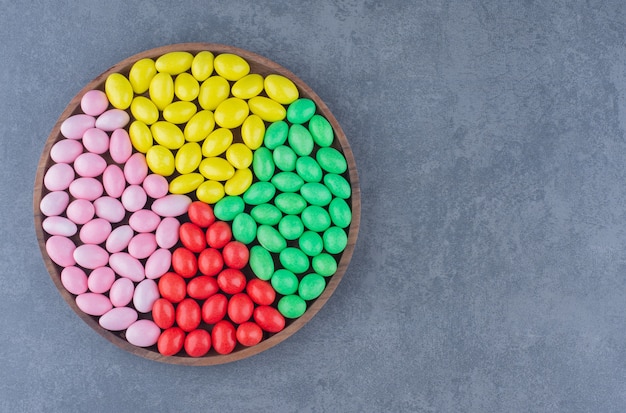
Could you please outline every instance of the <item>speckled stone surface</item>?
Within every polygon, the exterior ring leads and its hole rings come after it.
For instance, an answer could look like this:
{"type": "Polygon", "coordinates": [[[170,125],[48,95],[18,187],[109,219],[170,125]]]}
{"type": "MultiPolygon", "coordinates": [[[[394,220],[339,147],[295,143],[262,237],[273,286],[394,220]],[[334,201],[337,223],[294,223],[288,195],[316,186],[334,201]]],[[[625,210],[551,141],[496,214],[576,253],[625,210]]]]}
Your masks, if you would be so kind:
{"type": "Polygon", "coordinates": [[[454,412],[624,412],[626,405],[626,3],[617,0],[565,1],[326,1],[252,2],[60,1],[12,2],[0,0],[0,176],[0,350],[0,411],[5,412],[454,412]],[[253,358],[222,366],[193,368],[154,363],[119,350],[88,327],[66,305],[49,278],[39,252],[32,220],[32,190],[36,167],[48,133],[71,98],[91,79],[125,57],[156,46],[193,41],[225,43],[264,55],[296,73],[326,101],[348,136],[359,168],[362,193],[361,231],[351,266],[332,298],[313,320],[287,341],[253,358]]]}

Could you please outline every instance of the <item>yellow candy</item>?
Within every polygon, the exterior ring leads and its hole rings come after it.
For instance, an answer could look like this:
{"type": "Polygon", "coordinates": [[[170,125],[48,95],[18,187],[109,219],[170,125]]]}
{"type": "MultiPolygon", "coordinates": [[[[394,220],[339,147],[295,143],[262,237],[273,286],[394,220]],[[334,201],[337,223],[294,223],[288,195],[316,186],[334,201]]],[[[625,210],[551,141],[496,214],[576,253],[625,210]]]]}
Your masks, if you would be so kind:
{"type": "Polygon", "coordinates": [[[220,128],[210,133],[203,143],[202,148],[202,155],[206,157],[214,157],[219,155],[223,153],[231,144],[233,140],[233,133],[228,129],[220,128]]]}
{"type": "Polygon", "coordinates": [[[243,194],[250,186],[252,184],[253,176],[251,170],[246,168],[247,169],[238,169],[235,173],[231,178],[227,180],[224,186],[225,193],[228,195],[235,196],[243,194]]]}
{"type": "Polygon", "coordinates": [[[177,98],[183,101],[192,101],[198,96],[200,87],[198,82],[193,76],[188,73],[184,72],[177,76],[174,82],[174,91],[177,98]]]}
{"type": "Polygon", "coordinates": [[[224,187],[220,182],[214,181],[205,181],[200,185],[196,191],[196,196],[199,200],[208,204],[213,204],[223,198],[225,194],[224,187]]]}
{"type": "Polygon", "coordinates": [[[176,169],[179,173],[183,174],[187,174],[192,172],[197,169],[202,159],[202,155],[201,148],[199,144],[194,142],[190,142],[183,145],[177,152],[175,159],[175,163],[176,169]]]}
{"type": "Polygon", "coordinates": [[[219,181],[225,181],[231,178],[235,174],[235,170],[231,164],[226,160],[222,158],[218,157],[210,157],[202,160],[199,166],[200,173],[208,179],[219,181]]]}
{"type": "Polygon", "coordinates": [[[148,58],[137,61],[131,68],[129,74],[129,80],[133,89],[136,94],[142,94],[148,91],[152,78],[156,75],[157,71],[153,60],[148,58]]]}
{"type": "Polygon", "coordinates": [[[136,96],[133,100],[130,106],[131,113],[136,119],[141,121],[149,125],[157,121],[159,117],[159,110],[151,100],[145,97],[141,96],[136,96]]]}
{"type": "Polygon", "coordinates": [[[201,174],[197,173],[188,173],[190,174],[181,175],[175,178],[170,182],[169,187],[169,192],[173,194],[186,194],[191,192],[197,189],[205,180],[205,179],[201,174]]]}
{"type": "Polygon", "coordinates": [[[226,158],[230,164],[234,166],[237,169],[242,169],[247,168],[251,165],[253,158],[252,152],[249,147],[241,143],[235,143],[230,146],[226,151],[226,158]]]}
{"type": "Polygon", "coordinates": [[[146,153],[153,144],[153,139],[152,134],[148,126],[143,122],[136,120],[130,125],[129,130],[129,136],[133,147],[138,151],[142,153],[146,153]]]}
{"type": "Polygon", "coordinates": [[[241,125],[249,114],[249,110],[248,106],[244,100],[237,98],[229,98],[220,103],[216,109],[215,108],[214,116],[216,124],[225,128],[235,128],[241,125]]]}
{"type": "Polygon", "coordinates": [[[193,58],[191,69],[191,73],[195,79],[201,82],[205,80],[212,74],[213,70],[213,66],[214,56],[211,52],[207,51],[201,51],[193,58]]]}
{"type": "Polygon", "coordinates": [[[299,93],[295,84],[287,78],[281,75],[271,74],[266,77],[264,81],[264,87],[268,97],[282,104],[287,105],[298,99],[299,93]]]}
{"type": "Polygon", "coordinates": [[[182,51],[168,52],[156,59],[155,66],[159,72],[175,75],[187,71],[191,67],[194,56],[191,53],[182,51]]]}
{"type": "Polygon", "coordinates": [[[183,133],[178,126],[166,121],[159,121],[151,125],[150,130],[154,139],[159,144],[173,150],[182,147],[185,142],[183,133]]]}
{"type": "Polygon", "coordinates": [[[218,76],[213,76],[205,80],[200,87],[198,98],[198,102],[203,109],[210,110],[215,110],[221,102],[228,98],[230,91],[230,85],[225,78],[218,76]]]}
{"type": "Polygon", "coordinates": [[[149,94],[150,98],[160,111],[173,101],[174,93],[174,83],[171,75],[164,73],[157,73],[152,80],[149,87],[149,94]]]}
{"type": "Polygon", "coordinates": [[[253,97],[258,95],[263,89],[264,85],[263,77],[258,74],[250,74],[245,76],[236,82],[232,87],[232,94],[236,97],[242,99],[249,99],[253,97]]]}
{"type": "Polygon", "coordinates": [[[146,157],[146,162],[151,171],[163,176],[169,176],[173,174],[175,165],[175,160],[171,151],[164,146],[154,145],[147,150],[146,157]]]}
{"type": "Polygon", "coordinates": [[[113,73],[108,76],[105,82],[105,92],[109,101],[113,107],[124,110],[129,107],[133,99],[134,94],[133,89],[128,79],[120,73],[113,73]]]}
{"type": "Polygon", "coordinates": [[[163,118],[167,121],[176,124],[181,124],[186,122],[191,119],[192,116],[196,114],[197,109],[196,105],[192,102],[181,101],[177,101],[170,104],[163,109],[163,118]]]}
{"type": "Polygon", "coordinates": [[[213,65],[216,72],[221,76],[230,81],[236,81],[247,75],[250,71],[250,66],[244,59],[236,55],[227,53],[223,53],[215,57],[213,65]]]}
{"type": "Polygon", "coordinates": [[[266,129],[265,124],[261,118],[257,115],[252,115],[248,116],[242,125],[241,129],[241,133],[242,139],[245,145],[249,148],[253,150],[257,149],[262,145],[266,129]]]}
{"type": "Polygon", "coordinates": [[[251,98],[248,102],[248,104],[252,113],[257,115],[266,122],[275,122],[284,119],[286,115],[286,109],[279,103],[266,97],[258,96],[251,98]]]}
{"type": "Polygon", "coordinates": [[[184,133],[185,139],[189,142],[199,142],[205,139],[213,130],[215,125],[213,113],[207,110],[203,110],[196,113],[187,123],[184,129],[184,133]]]}

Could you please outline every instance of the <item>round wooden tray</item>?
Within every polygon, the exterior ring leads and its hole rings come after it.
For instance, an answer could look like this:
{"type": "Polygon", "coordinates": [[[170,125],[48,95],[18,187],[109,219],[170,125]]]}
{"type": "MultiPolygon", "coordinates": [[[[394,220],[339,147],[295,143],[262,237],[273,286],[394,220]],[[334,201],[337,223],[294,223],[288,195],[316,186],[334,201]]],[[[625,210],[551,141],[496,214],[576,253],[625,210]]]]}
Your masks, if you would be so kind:
{"type": "MultiPolygon", "coordinates": [[[[257,54],[230,46],[207,43],[184,43],[165,46],[145,51],[130,57],[116,64],[87,84],[69,103],[54,126],[46,142],[39,162],[34,185],[33,200],[35,229],[44,262],[53,282],[64,299],[80,318],[102,336],[119,347],[136,355],[160,362],[184,365],[214,365],[235,361],[257,354],[274,346],[291,336],[305,324],[319,311],[336,289],[344,274],[351,259],[358,234],[360,218],[360,191],[355,161],[347,139],[339,124],[326,105],[312,89],[287,69],[257,54]],[[250,73],[257,73],[264,76],[274,73],[282,75],[292,80],[299,89],[300,96],[313,100],[317,106],[317,113],[325,117],[334,128],[335,138],[332,146],[344,154],[348,164],[348,170],[345,174],[351,185],[351,198],[347,200],[352,210],[352,220],[348,229],[348,243],[344,251],[338,257],[338,267],[336,273],[327,279],[328,283],[321,296],[308,305],[306,312],[300,317],[294,320],[287,319],[286,327],[278,333],[269,336],[255,346],[245,347],[238,344],[232,354],[220,355],[212,349],[207,355],[197,358],[185,356],[163,356],[156,350],[156,346],[145,348],[134,346],[123,338],[123,332],[111,332],[98,325],[98,319],[81,311],[76,304],[74,295],[67,291],[61,282],[60,275],[62,268],[52,261],[48,255],[45,246],[49,235],[43,231],[42,222],[45,217],[40,211],[40,201],[49,191],[42,185],[45,172],[55,163],[50,157],[50,149],[55,143],[64,138],[60,132],[61,123],[70,116],[82,112],[80,108],[80,100],[87,91],[94,89],[104,90],[104,83],[108,75],[115,72],[127,75],[132,65],[137,61],[144,58],[155,59],[161,55],[174,51],[185,51],[196,53],[207,49],[215,54],[232,53],[242,57],[251,65],[250,73]]],[[[71,237],[77,246],[81,243],[77,235],[71,237]]],[[[126,219],[117,225],[127,222],[128,213],[126,219]]],[[[108,157],[107,162],[113,162],[108,157]]]]}

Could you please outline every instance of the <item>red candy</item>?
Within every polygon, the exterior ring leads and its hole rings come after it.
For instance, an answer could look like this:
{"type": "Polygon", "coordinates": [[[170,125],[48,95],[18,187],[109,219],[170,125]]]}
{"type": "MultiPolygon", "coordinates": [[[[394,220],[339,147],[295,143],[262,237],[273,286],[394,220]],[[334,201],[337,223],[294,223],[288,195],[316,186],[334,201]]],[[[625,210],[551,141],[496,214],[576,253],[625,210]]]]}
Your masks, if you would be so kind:
{"type": "Polygon", "coordinates": [[[158,286],[161,297],[166,299],[173,303],[177,303],[181,301],[185,298],[187,291],[185,280],[181,276],[175,273],[168,272],[159,279],[158,286]]]}
{"type": "Polygon", "coordinates": [[[152,314],[153,320],[158,327],[165,330],[173,326],[175,321],[175,308],[171,302],[164,298],[160,298],[155,301],[152,310],[152,314]]]}
{"type": "Polygon", "coordinates": [[[257,344],[262,340],[263,336],[263,331],[258,325],[253,322],[244,322],[237,327],[236,334],[237,341],[241,344],[245,346],[253,346],[257,344]]]}
{"type": "Polygon", "coordinates": [[[219,291],[219,287],[215,278],[204,275],[196,277],[190,280],[187,286],[187,295],[192,298],[202,300],[206,299],[215,294],[219,291]]]}
{"type": "Polygon", "coordinates": [[[229,268],[222,271],[218,274],[217,281],[218,285],[222,291],[228,294],[236,294],[241,292],[244,290],[246,283],[246,277],[240,270],[236,269],[229,268]]]}
{"type": "Polygon", "coordinates": [[[228,354],[233,351],[237,343],[236,334],[236,330],[232,323],[226,320],[222,320],[214,325],[211,336],[213,347],[218,354],[228,354]]]}
{"type": "Polygon", "coordinates": [[[248,262],[249,256],[249,251],[246,246],[242,243],[237,241],[231,241],[224,246],[222,252],[224,262],[228,267],[236,269],[243,269],[248,262]]]}
{"type": "Polygon", "coordinates": [[[270,282],[256,278],[251,280],[247,284],[246,291],[253,302],[259,305],[271,305],[274,301],[276,296],[276,292],[271,285],[270,282]]]}
{"type": "Polygon", "coordinates": [[[199,305],[193,298],[186,298],[178,304],[176,311],[176,323],[184,332],[190,332],[196,329],[199,325],[201,321],[201,310],[199,305]]]}
{"type": "Polygon", "coordinates": [[[218,249],[212,248],[208,248],[203,250],[198,257],[198,268],[201,273],[205,275],[211,276],[215,276],[223,269],[224,261],[222,255],[218,249]]]}
{"type": "Polygon", "coordinates": [[[172,327],[162,332],[157,341],[157,346],[159,353],[165,356],[172,356],[176,354],[182,350],[184,344],[185,338],[185,332],[181,328],[177,327],[172,327]]]}
{"type": "Polygon", "coordinates": [[[202,228],[206,228],[214,222],[215,222],[215,218],[212,207],[204,202],[199,201],[195,201],[190,204],[188,211],[188,215],[191,222],[202,228]]]}
{"type": "Polygon", "coordinates": [[[209,226],[206,233],[206,238],[207,242],[210,247],[220,249],[224,247],[232,238],[232,231],[229,224],[225,222],[221,221],[217,221],[209,226]]]}
{"type": "Polygon", "coordinates": [[[263,305],[256,308],[253,313],[253,317],[255,322],[265,331],[272,333],[276,333],[280,331],[284,328],[285,324],[285,319],[276,308],[268,306],[263,305]]]}
{"type": "Polygon", "coordinates": [[[189,222],[185,222],[180,226],[179,231],[179,238],[184,247],[193,252],[198,253],[202,252],[206,247],[206,239],[205,234],[201,228],[197,225],[193,223],[189,222]]]}
{"type": "Polygon", "coordinates": [[[202,319],[205,323],[210,324],[214,324],[218,322],[224,318],[227,312],[228,300],[225,295],[218,293],[208,298],[204,303],[201,311],[202,319]]]}
{"type": "Polygon", "coordinates": [[[240,324],[247,321],[251,318],[254,308],[254,304],[248,295],[244,293],[239,293],[232,296],[228,304],[227,314],[231,321],[236,324],[240,324]]]}
{"type": "Polygon", "coordinates": [[[172,266],[175,272],[181,276],[185,278],[190,278],[196,275],[198,271],[197,259],[193,252],[186,248],[182,247],[176,249],[172,255],[172,266]]]}
{"type": "Polygon", "coordinates": [[[185,351],[189,356],[194,357],[202,357],[210,350],[211,346],[211,336],[206,330],[198,329],[189,333],[185,339],[184,343],[184,347],[185,351]]]}

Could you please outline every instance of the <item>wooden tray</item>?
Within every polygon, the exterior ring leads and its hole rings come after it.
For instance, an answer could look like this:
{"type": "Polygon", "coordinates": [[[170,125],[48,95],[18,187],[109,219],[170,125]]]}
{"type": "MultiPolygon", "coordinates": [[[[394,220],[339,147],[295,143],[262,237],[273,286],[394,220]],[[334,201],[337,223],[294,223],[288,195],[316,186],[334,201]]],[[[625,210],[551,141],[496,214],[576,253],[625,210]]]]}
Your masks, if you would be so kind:
{"type": "MultiPolygon", "coordinates": [[[[352,256],[358,234],[360,218],[360,191],[356,166],[348,141],[337,121],[323,101],[301,80],[288,70],[266,58],[250,52],[230,46],[207,43],[183,43],[156,48],[139,53],[116,64],[87,84],[69,103],[54,126],[46,142],[39,162],[33,191],[34,225],[40,248],[45,264],[51,278],[61,295],[78,316],[103,337],[124,350],[151,360],[168,363],[184,365],[213,365],[231,362],[257,354],[274,346],[291,336],[310,320],[322,307],[334,292],[345,273],[352,256]],[[137,61],[144,58],[155,58],[172,51],[187,51],[194,54],[207,49],[215,54],[232,53],[242,57],[250,64],[251,72],[265,76],[273,73],[282,75],[292,80],[299,89],[300,96],[313,100],[317,106],[317,113],[325,117],[334,128],[335,138],[332,146],[344,154],[348,164],[347,178],[351,186],[351,198],[347,200],[352,210],[352,221],[348,229],[348,243],[344,251],[338,257],[338,268],[336,273],[327,279],[327,285],[321,296],[308,305],[306,312],[300,317],[294,320],[287,319],[286,327],[278,333],[269,336],[255,346],[245,347],[239,344],[231,354],[221,355],[211,349],[207,355],[197,358],[185,356],[163,356],[156,350],[156,346],[145,348],[134,346],[123,338],[123,332],[112,332],[101,327],[98,323],[98,318],[82,312],[76,304],[74,295],[67,291],[61,282],[60,275],[62,268],[50,259],[44,245],[49,236],[42,228],[42,220],[46,218],[40,211],[40,201],[49,191],[42,185],[45,172],[55,163],[50,157],[50,149],[55,143],[64,138],[60,132],[61,123],[70,116],[82,112],[80,108],[80,100],[87,91],[94,89],[104,90],[104,83],[108,75],[117,72],[127,76],[132,65],[137,61]]],[[[78,245],[82,244],[77,234],[70,238],[78,245]]],[[[103,154],[108,163],[112,162],[107,153],[103,154]]],[[[127,223],[128,213],[126,219],[115,226],[127,223]]],[[[139,318],[146,318],[141,313],[139,318]]],[[[254,276],[248,273],[247,277],[254,276]]]]}

